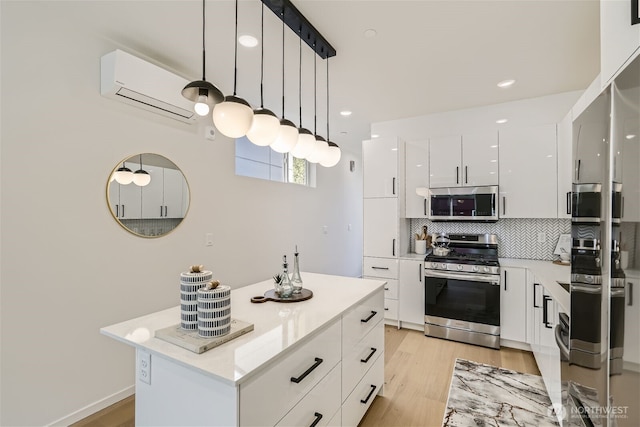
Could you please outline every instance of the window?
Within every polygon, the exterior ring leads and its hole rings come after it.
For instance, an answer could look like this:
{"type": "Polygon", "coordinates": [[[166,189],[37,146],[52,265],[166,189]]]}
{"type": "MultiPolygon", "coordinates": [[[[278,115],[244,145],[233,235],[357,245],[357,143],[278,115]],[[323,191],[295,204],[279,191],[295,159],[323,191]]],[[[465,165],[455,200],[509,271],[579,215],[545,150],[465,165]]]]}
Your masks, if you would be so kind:
{"type": "Polygon", "coordinates": [[[268,146],[264,147],[258,146],[250,142],[246,137],[236,139],[235,145],[236,152],[235,159],[235,167],[236,175],[281,182],[286,182],[315,187],[315,165],[311,164],[305,160],[296,158],[290,154],[285,154],[277,153],[268,146]]]}

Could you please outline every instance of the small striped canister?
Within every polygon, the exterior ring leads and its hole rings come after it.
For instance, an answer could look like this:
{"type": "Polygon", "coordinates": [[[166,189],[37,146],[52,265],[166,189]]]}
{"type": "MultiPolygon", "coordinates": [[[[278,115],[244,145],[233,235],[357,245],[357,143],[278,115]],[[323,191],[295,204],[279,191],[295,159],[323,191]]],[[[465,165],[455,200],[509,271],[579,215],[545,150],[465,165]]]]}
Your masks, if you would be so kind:
{"type": "Polygon", "coordinates": [[[225,285],[220,285],[213,289],[202,288],[197,291],[197,325],[199,337],[219,337],[230,333],[231,323],[230,287],[225,285]]]}
{"type": "Polygon", "coordinates": [[[213,274],[211,271],[202,271],[200,272],[183,272],[180,276],[180,295],[181,317],[181,328],[185,330],[195,331],[198,327],[197,316],[197,291],[203,287],[212,280],[213,274]]]}

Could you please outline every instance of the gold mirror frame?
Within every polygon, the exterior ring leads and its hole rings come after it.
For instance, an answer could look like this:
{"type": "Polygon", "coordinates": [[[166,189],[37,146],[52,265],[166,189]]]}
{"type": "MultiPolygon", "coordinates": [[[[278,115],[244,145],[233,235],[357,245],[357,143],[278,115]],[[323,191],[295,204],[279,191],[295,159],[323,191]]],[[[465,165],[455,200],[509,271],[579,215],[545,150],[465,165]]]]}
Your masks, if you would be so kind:
{"type": "Polygon", "coordinates": [[[119,225],[129,232],[137,236],[147,238],[155,238],[164,236],[172,232],[182,223],[188,212],[190,205],[190,196],[191,192],[186,178],[178,166],[164,156],[152,153],[139,153],[126,158],[119,162],[112,170],[107,181],[106,190],[106,198],[110,213],[119,225]],[[145,185],[137,185],[144,183],[143,173],[137,173],[133,175],[124,174],[116,180],[116,172],[125,166],[132,173],[142,170],[147,172],[150,182],[145,185]],[[129,180],[132,176],[136,176],[136,182],[124,183],[129,180]]]}

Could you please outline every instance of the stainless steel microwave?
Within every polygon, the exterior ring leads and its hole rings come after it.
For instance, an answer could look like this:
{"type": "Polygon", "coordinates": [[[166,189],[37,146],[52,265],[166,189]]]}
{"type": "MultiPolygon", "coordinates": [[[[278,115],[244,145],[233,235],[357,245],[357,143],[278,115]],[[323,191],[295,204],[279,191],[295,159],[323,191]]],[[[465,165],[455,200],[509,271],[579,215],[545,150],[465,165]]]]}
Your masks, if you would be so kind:
{"type": "Polygon", "coordinates": [[[497,203],[498,197],[498,186],[479,186],[477,187],[465,187],[435,188],[429,190],[430,204],[430,213],[429,218],[433,221],[469,221],[496,222],[499,218],[497,203]]]}

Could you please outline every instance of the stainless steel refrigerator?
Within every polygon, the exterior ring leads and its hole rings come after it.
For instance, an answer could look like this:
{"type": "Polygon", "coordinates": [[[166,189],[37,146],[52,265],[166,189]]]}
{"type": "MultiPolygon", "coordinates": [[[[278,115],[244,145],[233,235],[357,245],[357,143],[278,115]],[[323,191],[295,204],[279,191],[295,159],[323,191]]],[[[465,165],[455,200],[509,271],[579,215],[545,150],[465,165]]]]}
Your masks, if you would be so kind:
{"type": "Polygon", "coordinates": [[[640,289],[632,289],[640,274],[640,124],[640,57],[637,57],[573,122],[572,245],[570,299],[570,313],[561,313],[556,332],[556,340],[561,351],[562,400],[563,404],[560,415],[565,426],[640,426],[640,312],[638,295],[640,289]]]}

